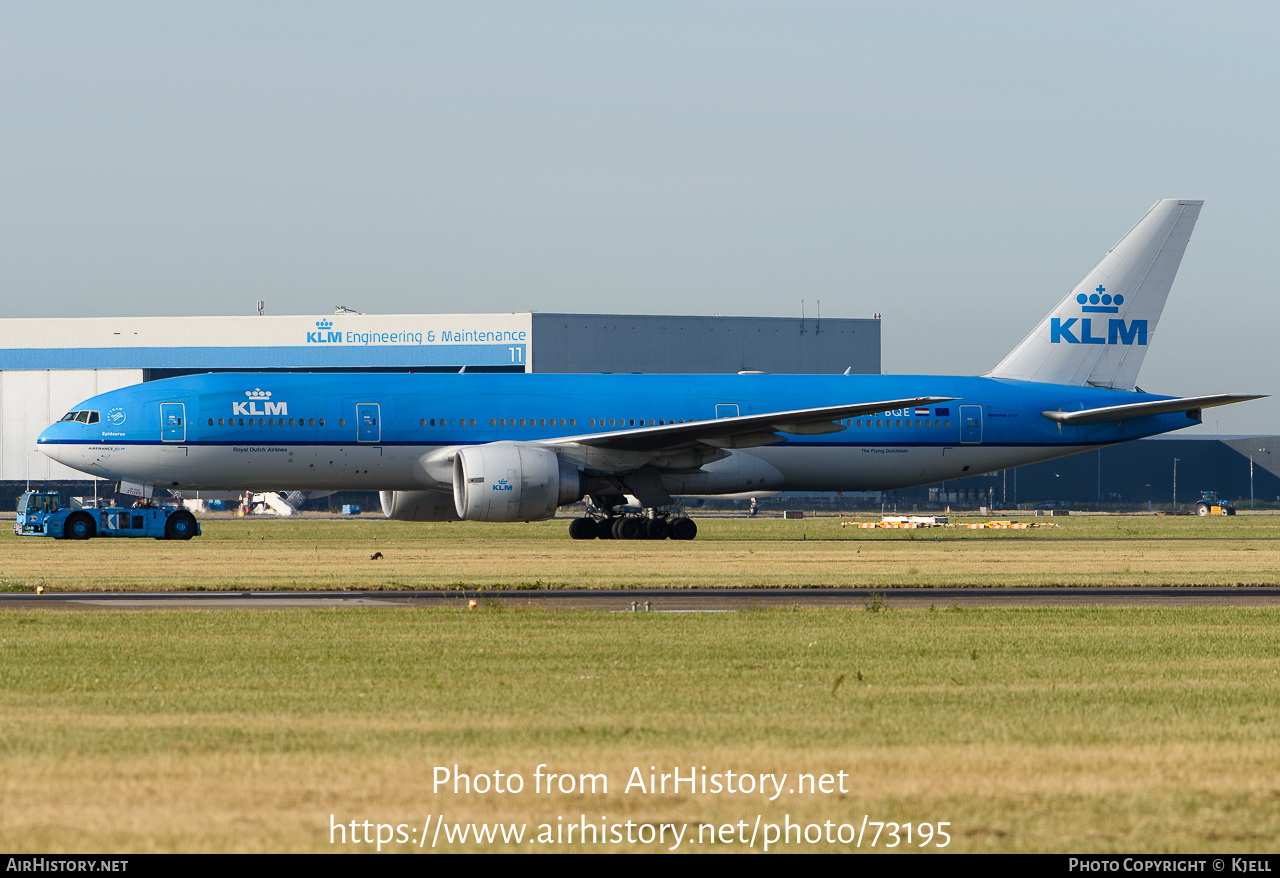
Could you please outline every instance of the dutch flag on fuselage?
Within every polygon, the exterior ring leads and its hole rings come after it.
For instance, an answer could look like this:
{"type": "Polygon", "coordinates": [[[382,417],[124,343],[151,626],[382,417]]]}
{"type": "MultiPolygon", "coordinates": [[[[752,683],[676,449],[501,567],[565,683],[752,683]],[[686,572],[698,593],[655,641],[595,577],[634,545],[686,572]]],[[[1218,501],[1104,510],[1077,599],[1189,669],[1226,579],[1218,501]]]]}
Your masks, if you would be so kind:
{"type": "Polygon", "coordinates": [[[926,417],[930,415],[930,409],[926,407],[921,408],[916,408],[914,412],[916,416],[926,416],[926,417]]]}

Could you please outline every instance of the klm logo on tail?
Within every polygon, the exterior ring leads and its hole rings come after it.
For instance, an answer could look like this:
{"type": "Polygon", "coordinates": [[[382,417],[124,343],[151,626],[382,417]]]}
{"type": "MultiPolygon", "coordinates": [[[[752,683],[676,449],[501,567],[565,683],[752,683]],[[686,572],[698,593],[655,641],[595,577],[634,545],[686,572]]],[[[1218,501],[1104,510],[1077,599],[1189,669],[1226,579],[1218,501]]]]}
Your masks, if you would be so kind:
{"type": "MultiPolygon", "coordinates": [[[[1138,319],[1127,322],[1120,318],[1108,318],[1105,335],[1094,335],[1094,318],[1086,317],[1059,318],[1054,316],[1050,321],[1050,343],[1113,345],[1148,345],[1148,320],[1138,319]]],[[[1117,313],[1124,300],[1123,294],[1112,296],[1105,292],[1105,287],[1099,285],[1092,294],[1077,294],[1076,301],[1082,306],[1081,311],[1087,313],[1117,313]]]]}

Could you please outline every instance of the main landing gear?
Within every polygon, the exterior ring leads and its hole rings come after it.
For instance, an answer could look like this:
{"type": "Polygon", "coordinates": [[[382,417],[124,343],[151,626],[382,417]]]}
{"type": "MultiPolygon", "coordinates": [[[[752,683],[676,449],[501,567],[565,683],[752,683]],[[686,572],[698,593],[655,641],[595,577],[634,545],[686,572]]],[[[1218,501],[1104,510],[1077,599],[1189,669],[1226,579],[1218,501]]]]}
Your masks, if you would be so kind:
{"type": "Polygon", "coordinates": [[[586,517],[573,520],[570,525],[569,535],[574,540],[611,539],[693,540],[697,533],[697,526],[693,520],[683,516],[671,517],[664,514],[647,515],[606,515],[600,518],[586,517]]]}

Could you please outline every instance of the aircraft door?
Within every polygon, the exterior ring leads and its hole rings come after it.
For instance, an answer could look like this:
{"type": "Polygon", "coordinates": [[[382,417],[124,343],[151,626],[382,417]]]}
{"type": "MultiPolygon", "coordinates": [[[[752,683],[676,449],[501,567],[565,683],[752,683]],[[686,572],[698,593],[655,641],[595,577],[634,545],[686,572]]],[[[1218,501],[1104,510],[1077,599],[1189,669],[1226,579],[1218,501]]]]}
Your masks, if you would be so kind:
{"type": "Polygon", "coordinates": [[[368,403],[356,404],[357,442],[372,443],[380,441],[380,404],[368,403]]]}
{"type": "Polygon", "coordinates": [[[185,442],[185,405],[181,403],[161,403],[161,438],[163,442],[185,442]]]}
{"type": "Polygon", "coordinates": [[[715,409],[715,415],[716,419],[739,417],[739,409],[738,404],[716,404],[715,409]]]}
{"type": "Polygon", "coordinates": [[[978,405],[959,405],[961,431],[960,440],[961,444],[978,444],[982,442],[983,425],[982,416],[982,407],[978,405]]]}

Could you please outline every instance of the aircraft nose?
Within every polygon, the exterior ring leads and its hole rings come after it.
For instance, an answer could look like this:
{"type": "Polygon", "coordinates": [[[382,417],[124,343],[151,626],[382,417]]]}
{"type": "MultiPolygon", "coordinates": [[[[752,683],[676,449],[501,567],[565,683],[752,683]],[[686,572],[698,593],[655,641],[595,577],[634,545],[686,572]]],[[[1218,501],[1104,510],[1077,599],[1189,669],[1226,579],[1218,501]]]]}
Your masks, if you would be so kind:
{"type": "Polygon", "coordinates": [[[37,448],[44,454],[54,460],[60,461],[64,447],[61,443],[65,433],[65,427],[59,422],[50,426],[40,433],[37,439],[37,448]]]}

